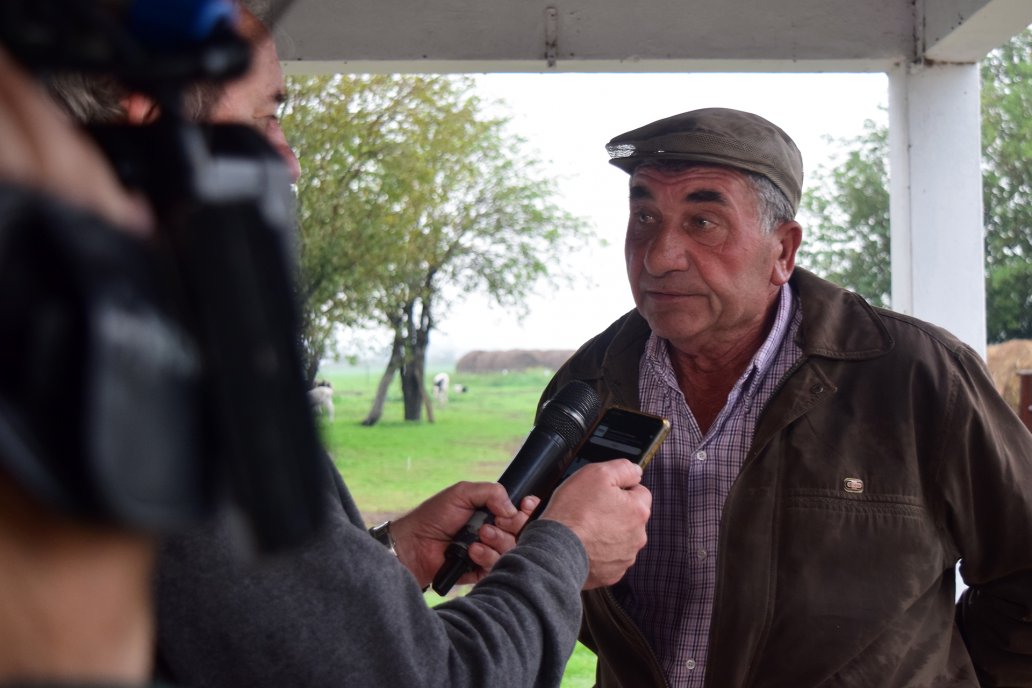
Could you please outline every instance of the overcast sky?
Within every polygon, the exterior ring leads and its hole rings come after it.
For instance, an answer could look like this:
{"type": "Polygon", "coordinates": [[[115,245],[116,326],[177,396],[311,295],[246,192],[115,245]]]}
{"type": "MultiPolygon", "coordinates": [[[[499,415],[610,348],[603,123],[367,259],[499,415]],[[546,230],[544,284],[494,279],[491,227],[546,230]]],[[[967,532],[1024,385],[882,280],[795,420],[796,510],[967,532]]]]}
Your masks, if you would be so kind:
{"type": "Polygon", "coordinates": [[[887,121],[887,76],[881,74],[492,74],[477,76],[478,90],[486,99],[506,101],[514,130],[527,140],[530,151],[551,164],[561,202],[569,212],[586,218],[609,244],[606,248],[590,245],[574,256],[555,256],[554,269],[578,276],[578,288],[540,294],[530,301],[530,314],[523,320],[474,296],[461,304],[431,334],[431,358],[458,357],[470,350],[541,349],[573,349],[633,306],[622,260],[622,240],[626,217],[627,175],[609,164],[603,144],[617,134],[673,114],[704,107],[730,107],[758,113],[783,128],[799,145],[807,173],[832,160],[840,148],[826,144],[825,137],[844,138],[860,134],[865,120],[887,121]]]}

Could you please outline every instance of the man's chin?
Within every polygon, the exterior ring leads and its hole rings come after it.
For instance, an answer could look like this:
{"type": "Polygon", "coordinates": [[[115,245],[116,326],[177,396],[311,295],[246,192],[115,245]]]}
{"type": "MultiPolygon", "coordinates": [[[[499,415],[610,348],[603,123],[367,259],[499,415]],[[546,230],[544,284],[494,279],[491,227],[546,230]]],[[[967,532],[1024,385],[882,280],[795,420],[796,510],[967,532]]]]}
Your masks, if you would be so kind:
{"type": "Polygon", "coordinates": [[[653,333],[662,338],[673,341],[678,341],[690,339],[695,336],[703,329],[700,325],[703,320],[698,314],[683,310],[655,309],[646,310],[638,309],[648,323],[653,333]]]}

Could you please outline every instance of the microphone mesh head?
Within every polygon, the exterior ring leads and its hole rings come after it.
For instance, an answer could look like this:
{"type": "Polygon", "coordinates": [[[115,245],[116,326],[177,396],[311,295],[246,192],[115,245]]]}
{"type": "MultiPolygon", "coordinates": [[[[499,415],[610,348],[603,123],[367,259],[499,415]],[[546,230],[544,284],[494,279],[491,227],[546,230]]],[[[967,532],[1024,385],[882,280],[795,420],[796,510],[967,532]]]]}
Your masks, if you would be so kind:
{"type": "Polygon", "coordinates": [[[583,381],[575,380],[568,383],[557,392],[555,396],[546,403],[541,412],[537,427],[544,430],[548,430],[558,435],[568,447],[572,447],[580,441],[597,417],[601,409],[601,400],[593,388],[583,381]]]}

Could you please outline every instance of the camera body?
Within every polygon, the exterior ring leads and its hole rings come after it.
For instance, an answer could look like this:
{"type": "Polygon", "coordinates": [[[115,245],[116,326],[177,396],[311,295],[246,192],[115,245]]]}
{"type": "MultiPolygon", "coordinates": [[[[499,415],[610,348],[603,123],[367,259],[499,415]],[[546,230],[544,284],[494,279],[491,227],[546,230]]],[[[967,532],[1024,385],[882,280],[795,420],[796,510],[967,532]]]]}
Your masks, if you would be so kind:
{"type": "Polygon", "coordinates": [[[226,505],[242,511],[260,548],[273,549],[297,543],[312,534],[322,519],[321,471],[326,469],[313,419],[307,405],[299,345],[299,316],[294,287],[294,217],[289,175],[280,157],[258,132],[239,125],[206,126],[184,120],[178,111],[183,89],[197,80],[221,81],[245,71],[250,47],[233,29],[232,3],[213,0],[138,0],[134,3],[93,0],[7,0],[0,4],[0,42],[32,70],[92,71],[112,76],[156,99],[163,114],[149,126],[104,126],[89,129],[126,186],[146,194],[159,221],[155,238],[144,241],[110,229],[98,220],[27,193],[0,193],[0,317],[7,316],[0,332],[0,464],[36,495],[78,515],[153,531],[178,531],[226,505]],[[139,5],[178,16],[188,35],[180,40],[139,30],[139,5]]]}

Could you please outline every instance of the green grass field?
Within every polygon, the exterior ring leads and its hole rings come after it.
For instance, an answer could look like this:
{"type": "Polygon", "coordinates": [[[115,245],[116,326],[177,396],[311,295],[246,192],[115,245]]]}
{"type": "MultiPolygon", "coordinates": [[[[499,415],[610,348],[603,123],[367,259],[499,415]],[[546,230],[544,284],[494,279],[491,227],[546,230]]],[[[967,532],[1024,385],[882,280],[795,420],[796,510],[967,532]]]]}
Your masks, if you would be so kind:
{"type": "MultiPolygon", "coordinates": [[[[468,386],[467,394],[450,393],[448,403],[434,407],[435,423],[403,421],[400,386],[396,381],[392,384],[380,423],[370,428],[359,424],[367,416],[382,371],[341,368],[324,371],[319,377],[329,380],[334,388],[335,421],[320,423],[327,450],[342,473],[368,525],[410,510],[425,498],[460,480],[496,480],[529,432],[538,399],[550,376],[543,369],[511,374],[456,374],[448,370],[453,382],[468,386]]],[[[567,666],[563,688],[584,688],[594,685],[595,655],[579,644],[567,666]]],[[[430,591],[426,596],[430,606],[441,600],[430,591]]],[[[428,380],[439,370],[427,370],[428,380]]]]}

